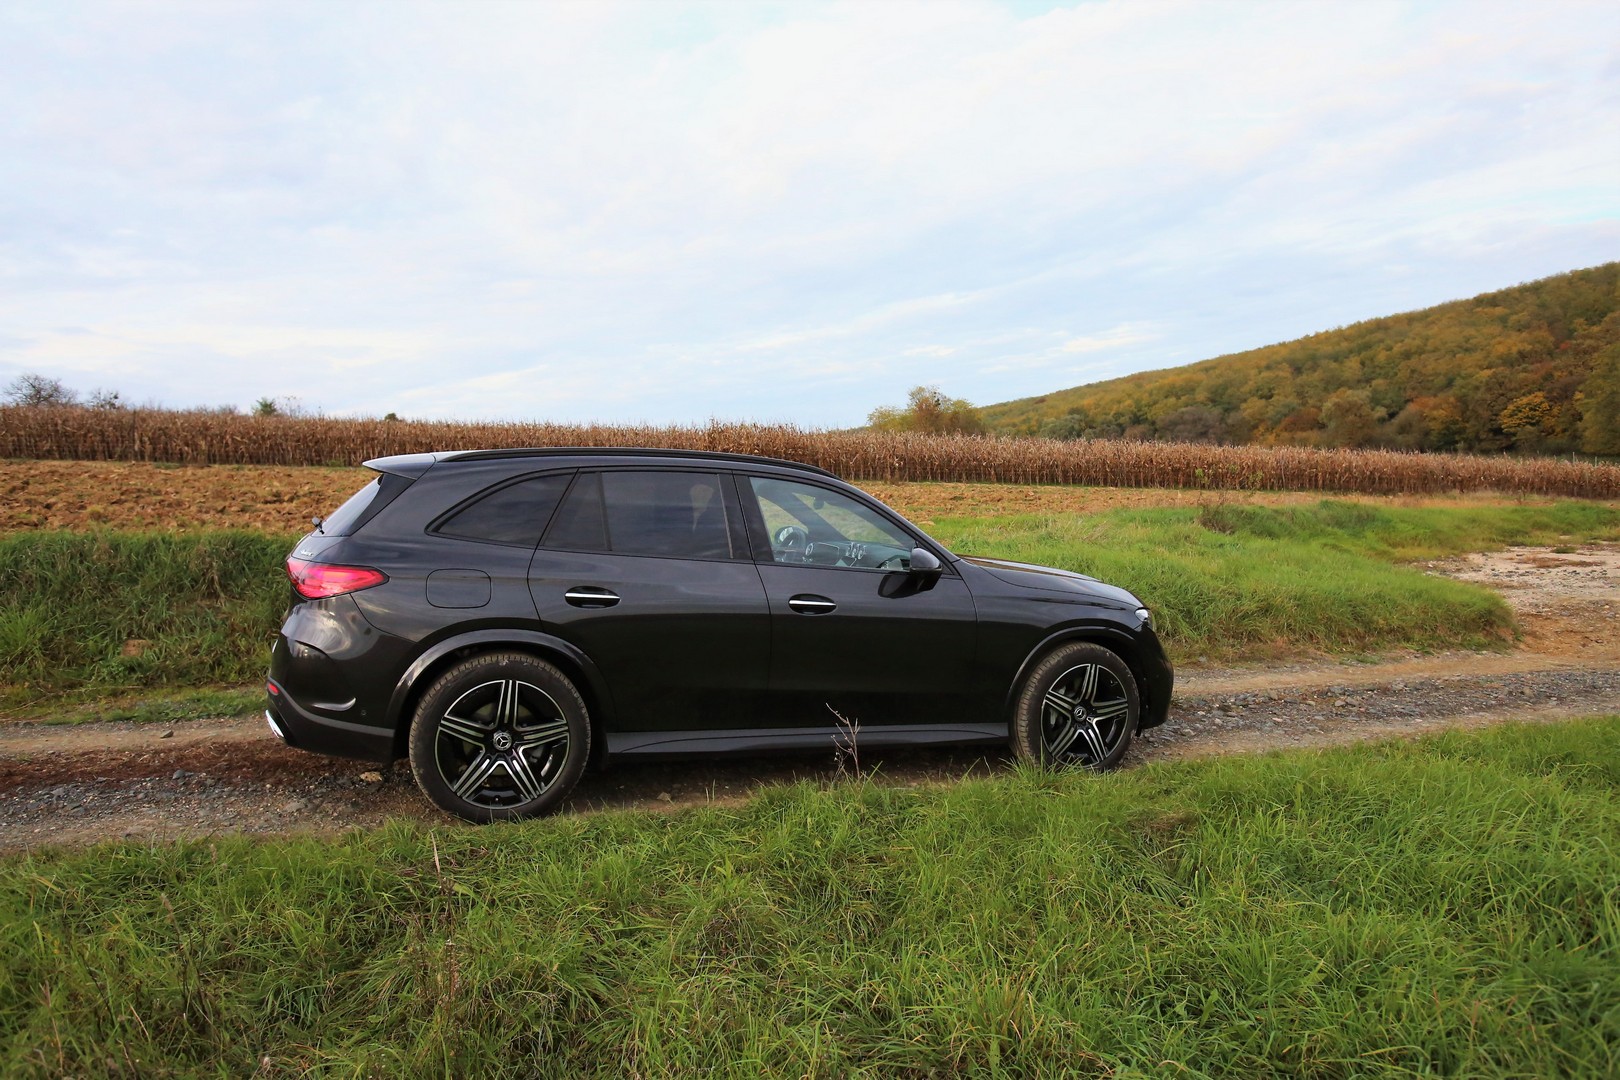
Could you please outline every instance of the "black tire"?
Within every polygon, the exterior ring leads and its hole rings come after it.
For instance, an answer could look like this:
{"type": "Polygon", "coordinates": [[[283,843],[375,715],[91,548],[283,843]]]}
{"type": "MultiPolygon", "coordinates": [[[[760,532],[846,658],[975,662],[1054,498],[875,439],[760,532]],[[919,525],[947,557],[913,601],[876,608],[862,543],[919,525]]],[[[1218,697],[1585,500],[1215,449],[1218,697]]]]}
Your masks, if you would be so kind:
{"type": "Polygon", "coordinates": [[[1033,666],[1017,697],[1010,736],[1015,753],[1024,760],[1055,767],[1083,767],[1098,770],[1114,769],[1128,751],[1141,718],[1140,696],[1134,675],[1121,656],[1104,646],[1082,641],[1059,646],[1033,666]]]}
{"type": "Polygon", "coordinates": [[[410,728],[409,757],[416,782],[435,804],[454,815],[479,823],[534,817],[554,809],[575,786],[590,755],[591,727],[585,703],[572,682],[552,664],[522,653],[493,653],[470,658],[442,672],[420,700],[410,728]]]}

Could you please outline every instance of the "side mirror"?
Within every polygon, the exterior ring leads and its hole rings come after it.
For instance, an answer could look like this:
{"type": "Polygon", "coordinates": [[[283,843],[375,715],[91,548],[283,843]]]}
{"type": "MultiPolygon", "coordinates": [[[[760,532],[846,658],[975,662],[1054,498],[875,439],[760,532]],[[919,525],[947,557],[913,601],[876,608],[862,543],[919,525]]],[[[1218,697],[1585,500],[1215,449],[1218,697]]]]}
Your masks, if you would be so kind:
{"type": "Polygon", "coordinates": [[[909,558],[908,573],[913,576],[930,582],[938,579],[942,572],[941,564],[937,557],[928,550],[921,547],[914,547],[909,558]]]}
{"type": "Polygon", "coordinates": [[[896,598],[912,596],[932,589],[941,577],[942,572],[941,563],[935,555],[922,547],[914,547],[910,554],[906,571],[886,573],[879,583],[878,593],[885,598],[896,598]]]}

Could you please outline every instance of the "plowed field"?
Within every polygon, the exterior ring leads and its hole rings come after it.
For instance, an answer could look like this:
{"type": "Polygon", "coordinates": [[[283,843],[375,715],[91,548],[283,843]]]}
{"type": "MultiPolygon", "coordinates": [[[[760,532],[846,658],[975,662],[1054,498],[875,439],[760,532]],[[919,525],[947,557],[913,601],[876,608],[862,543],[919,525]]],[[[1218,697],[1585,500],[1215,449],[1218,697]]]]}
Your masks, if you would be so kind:
{"type": "MultiPolygon", "coordinates": [[[[55,461],[8,461],[0,464],[0,532],[40,529],[120,528],[135,529],[245,528],[276,532],[305,532],[311,516],[328,514],[374,474],[358,467],[176,466],[146,463],[55,461]]],[[[862,486],[925,526],[936,517],[1034,513],[1057,514],[1095,512],[1121,507],[1196,505],[1213,501],[1273,505],[1316,502],[1322,493],[1214,493],[1179,489],[1113,488],[947,483],[875,483],[862,486]]],[[[1497,501],[1501,496],[1467,495],[1459,496],[1337,496],[1358,501],[1404,505],[1497,501]]]]}

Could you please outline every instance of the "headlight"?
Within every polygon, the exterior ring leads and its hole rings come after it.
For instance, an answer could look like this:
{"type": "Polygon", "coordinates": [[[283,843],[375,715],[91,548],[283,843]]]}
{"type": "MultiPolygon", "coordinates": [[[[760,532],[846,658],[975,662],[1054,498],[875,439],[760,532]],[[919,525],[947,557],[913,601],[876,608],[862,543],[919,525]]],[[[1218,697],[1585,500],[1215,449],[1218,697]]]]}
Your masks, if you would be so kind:
{"type": "Polygon", "coordinates": [[[1135,613],[1144,625],[1151,630],[1155,628],[1151,611],[1145,607],[1137,608],[1135,613]]]}

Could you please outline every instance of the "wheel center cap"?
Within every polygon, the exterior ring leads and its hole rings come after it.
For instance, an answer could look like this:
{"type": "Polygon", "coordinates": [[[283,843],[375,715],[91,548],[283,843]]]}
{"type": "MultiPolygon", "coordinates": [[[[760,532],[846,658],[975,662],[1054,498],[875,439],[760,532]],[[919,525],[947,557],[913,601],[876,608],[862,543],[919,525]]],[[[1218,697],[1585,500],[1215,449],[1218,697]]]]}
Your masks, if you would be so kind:
{"type": "Polygon", "coordinates": [[[512,735],[508,732],[504,731],[498,731],[493,734],[492,742],[495,749],[499,751],[505,751],[510,749],[513,743],[512,735]]]}

